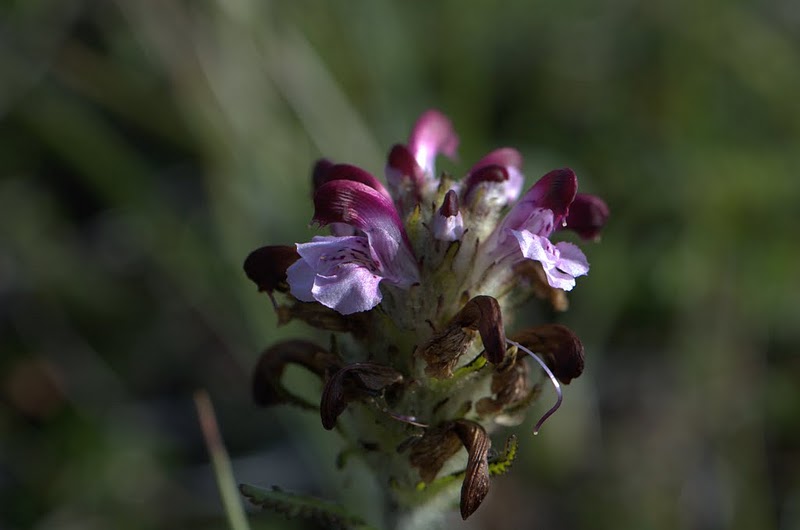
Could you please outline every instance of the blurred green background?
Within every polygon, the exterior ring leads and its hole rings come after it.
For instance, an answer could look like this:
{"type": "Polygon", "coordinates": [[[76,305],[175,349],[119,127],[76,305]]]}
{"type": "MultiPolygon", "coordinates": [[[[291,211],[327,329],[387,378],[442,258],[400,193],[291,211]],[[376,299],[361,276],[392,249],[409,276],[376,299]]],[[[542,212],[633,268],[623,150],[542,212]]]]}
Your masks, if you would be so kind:
{"type": "MultiPolygon", "coordinates": [[[[453,518],[451,528],[538,529],[800,529],[800,179],[800,5],[794,0],[675,2],[564,0],[385,2],[372,1],[142,0],[137,1],[17,0],[0,5],[0,529],[226,528],[192,400],[195,389],[209,389],[238,481],[285,488],[353,502],[366,483],[360,470],[334,471],[335,434],[321,430],[317,416],[293,410],[258,410],[249,401],[249,374],[261,349],[282,338],[311,333],[302,327],[276,328],[272,308],[240,271],[245,254],[258,246],[310,239],[309,168],[322,155],[381,173],[387,148],[405,139],[419,112],[434,106],[451,116],[462,139],[460,172],[493,147],[513,145],[525,154],[528,185],[550,168],[572,166],[583,190],[605,196],[613,214],[601,243],[583,246],[594,268],[571,295],[571,310],[560,318],[581,336],[587,348],[587,372],[566,390],[565,405],[535,439],[530,424],[549,403],[547,396],[520,429],[521,457],[510,474],[494,480],[487,501],[466,525],[453,518]]],[[[260,512],[250,517],[254,528],[318,528],[260,512]]]]}

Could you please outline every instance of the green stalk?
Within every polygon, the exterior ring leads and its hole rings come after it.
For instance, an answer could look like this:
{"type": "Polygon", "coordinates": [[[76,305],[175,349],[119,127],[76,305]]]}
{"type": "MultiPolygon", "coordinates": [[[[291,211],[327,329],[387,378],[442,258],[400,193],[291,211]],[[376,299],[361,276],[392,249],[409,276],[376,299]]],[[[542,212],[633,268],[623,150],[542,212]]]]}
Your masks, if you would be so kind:
{"type": "Polygon", "coordinates": [[[231,530],[246,530],[250,529],[234,477],[230,459],[221,437],[213,407],[208,392],[204,390],[199,390],[193,395],[201,428],[211,460],[220,494],[231,530]]]}

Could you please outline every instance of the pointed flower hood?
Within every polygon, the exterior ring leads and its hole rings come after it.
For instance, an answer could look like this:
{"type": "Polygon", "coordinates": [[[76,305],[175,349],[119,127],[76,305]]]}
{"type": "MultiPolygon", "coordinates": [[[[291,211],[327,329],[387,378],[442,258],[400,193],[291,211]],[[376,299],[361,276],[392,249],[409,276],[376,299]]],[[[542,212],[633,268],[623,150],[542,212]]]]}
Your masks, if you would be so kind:
{"type": "Polygon", "coordinates": [[[486,242],[485,249],[486,256],[502,262],[506,266],[512,266],[524,258],[539,262],[542,266],[550,286],[568,291],[575,286],[575,277],[587,274],[589,269],[588,261],[582,251],[572,243],[567,242],[551,243],[549,239],[556,227],[564,223],[577,192],[577,178],[571,169],[565,168],[549,172],[538,181],[509,212],[486,242]]]}
{"type": "Polygon", "coordinates": [[[393,204],[382,186],[370,174],[352,166],[334,166],[330,172],[343,177],[329,180],[318,187],[314,197],[315,207],[314,221],[322,225],[345,225],[351,227],[357,235],[335,236],[317,236],[309,243],[297,243],[297,249],[300,259],[287,269],[287,280],[291,288],[291,294],[301,301],[308,302],[316,301],[344,315],[370,310],[383,299],[378,285],[383,281],[406,289],[419,280],[418,270],[407,236],[393,204]],[[343,178],[349,174],[353,179],[343,178]]]}

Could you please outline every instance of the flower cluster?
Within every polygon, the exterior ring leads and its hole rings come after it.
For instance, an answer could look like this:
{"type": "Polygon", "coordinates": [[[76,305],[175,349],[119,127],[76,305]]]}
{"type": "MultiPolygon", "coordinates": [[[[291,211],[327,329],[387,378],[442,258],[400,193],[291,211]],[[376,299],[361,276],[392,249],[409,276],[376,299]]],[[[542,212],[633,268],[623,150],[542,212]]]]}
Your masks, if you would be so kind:
{"type": "Polygon", "coordinates": [[[543,323],[507,337],[505,330],[517,306],[535,295],[559,310],[566,309],[566,294],[590,268],[584,253],[574,243],[552,240],[561,230],[572,230],[583,239],[597,239],[608,216],[608,206],[596,196],[577,193],[577,177],[570,168],[558,169],[544,175],[520,197],[524,182],[521,153],[511,148],[500,148],[483,157],[460,179],[436,172],[435,161],[440,154],[454,159],[459,141],[448,118],[434,109],[420,116],[407,143],[393,146],[385,168],[386,185],[359,167],[320,160],[313,169],[314,222],[331,232],[295,246],[265,246],[253,252],[244,263],[247,274],[272,300],[282,324],[295,318],[332,333],[331,347],[325,349],[309,341],[286,341],[263,353],[254,378],[254,395],[259,404],[289,403],[316,409],[281,384],[281,374],[288,363],[301,364],[325,381],[318,409],[325,429],[337,429],[388,484],[388,501],[400,514],[431,502],[434,497],[452,495],[453,476],[461,479],[461,513],[465,519],[479,506],[489,489],[489,475],[502,472],[513,457],[513,440],[497,457],[489,458],[490,432],[495,424],[515,424],[541,391],[544,375],[554,383],[561,401],[559,382],[567,383],[583,371],[583,347],[572,331],[562,325],[543,323]],[[463,445],[468,458],[462,471],[450,469],[463,445]],[[526,358],[535,360],[541,369],[532,373],[526,358]],[[281,293],[286,303],[277,302],[274,292],[281,293]]]}

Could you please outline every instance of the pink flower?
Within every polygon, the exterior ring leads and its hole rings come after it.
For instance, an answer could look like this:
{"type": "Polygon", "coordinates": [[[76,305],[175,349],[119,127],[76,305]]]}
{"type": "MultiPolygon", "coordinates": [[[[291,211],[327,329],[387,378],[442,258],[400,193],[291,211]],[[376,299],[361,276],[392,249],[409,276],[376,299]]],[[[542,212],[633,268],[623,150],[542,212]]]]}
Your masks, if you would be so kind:
{"type": "Polygon", "coordinates": [[[383,281],[405,289],[419,281],[418,267],[402,224],[395,208],[380,184],[378,188],[368,185],[374,177],[353,166],[337,165],[328,172],[339,177],[322,183],[315,193],[315,221],[321,225],[348,226],[353,229],[354,235],[317,236],[309,243],[297,243],[297,249],[300,259],[287,269],[287,279],[293,296],[302,301],[309,302],[316,301],[343,314],[348,314],[370,310],[383,299],[378,285],[383,281]]]}
{"type": "Polygon", "coordinates": [[[513,425],[523,420],[522,411],[539,396],[542,378],[550,378],[558,399],[536,424],[535,433],[563,402],[561,388],[584,371],[584,348],[577,336],[565,326],[546,324],[528,327],[509,337],[505,328],[516,307],[535,296],[559,311],[566,307],[566,294],[590,268],[585,256],[574,243],[550,241],[557,229],[572,229],[583,238],[596,239],[608,217],[608,207],[597,197],[579,194],[576,173],[566,168],[548,172],[520,197],[525,179],[520,151],[507,147],[496,149],[479,160],[461,179],[435,170],[439,154],[454,158],[459,140],[448,117],[429,109],[415,123],[407,144],[393,146],[386,161],[386,187],[369,172],[351,165],[320,160],[313,169],[314,221],[331,232],[292,246],[264,246],[251,253],[245,261],[245,272],[271,299],[280,324],[296,319],[330,333],[330,350],[306,340],[288,340],[265,351],[256,369],[253,388],[258,404],[292,403],[314,408],[280,383],[286,365],[299,364],[324,380],[319,410],[324,429],[339,425],[350,446],[370,451],[366,460],[380,484],[389,485],[387,501],[405,517],[421,506],[452,503],[454,488],[422,487],[455,477],[455,457],[462,445],[467,453],[460,503],[462,518],[470,517],[488,493],[492,466],[508,468],[516,453],[513,437],[490,461],[491,431],[495,425],[513,425]],[[402,452],[392,440],[405,439],[402,452]],[[390,428],[386,422],[402,422],[390,428]]]}
{"type": "Polygon", "coordinates": [[[524,177],[521,170],[522,158],[521,154],[515,149],[505,147],[491,152],[474,165],[466,177],[464,185],[464,197],[468,200],[475,190],[482,186],[486,188],[488,192],[494,196],[493,200],[497,201],[501,207],[518,200],[524,181],[524,177]]]}
{"type": "Polygon", "coordinates": [[[407,145],[399,144],[392,147],[388,156],[385,173],[389,187],[402,212],[406,212],[419,203],[423,195],[431,194],[439,186],[439,179],[435,167],[435,159],[440,153],[455,159],[459,140],[448,117],[436,110],[428,110],[421,115],[414,126],[407,145]]]}
{"type": "Polygon", "coordinates": [[[565,221],[564,228],[570,229],[574,231],[583,239],[598,239],[601,231],[609,216],[609,209],[607,205],[601,198],[594,195],[578,193],[570,207],[569,213],[565,221]]]}
{"type": "Polygon", "coordinates": [[[576,246],[567,242],[553,243],[548,239],[558,225],[563,224],[568,215],[569,209],[575,198],[577,189],[577,178],[571,169],[565,168],[550,172],[537,181],[500,223],[484,245],[484,259],[508,269],[523,259],[530,259],[541,263],[550,286],[569,291],[575,286],[575,277],[587,274],[590,267],[583,252],[576,246]]]}

